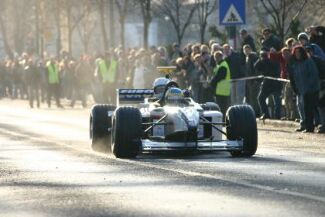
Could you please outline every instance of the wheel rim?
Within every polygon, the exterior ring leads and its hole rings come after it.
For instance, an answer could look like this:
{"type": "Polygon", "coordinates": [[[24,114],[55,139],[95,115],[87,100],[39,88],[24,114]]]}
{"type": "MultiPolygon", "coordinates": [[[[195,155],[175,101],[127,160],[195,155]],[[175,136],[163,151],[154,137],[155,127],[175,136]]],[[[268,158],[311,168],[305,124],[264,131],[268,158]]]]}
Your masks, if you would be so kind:
{"type": "Polygon", "coordinates": [[[115,118],[113,118],[112,128],[111,135],[111,149],[113,153],[115,150],[114,148],[115,144],[115,127],[116,129],[115,125],[115,121],[116,123],[115,118]]]}
{"type": "Polygon", "coordinates": [[[90,121],[90,138],[93,139],[93,119],[91,116],[90,121]]]}

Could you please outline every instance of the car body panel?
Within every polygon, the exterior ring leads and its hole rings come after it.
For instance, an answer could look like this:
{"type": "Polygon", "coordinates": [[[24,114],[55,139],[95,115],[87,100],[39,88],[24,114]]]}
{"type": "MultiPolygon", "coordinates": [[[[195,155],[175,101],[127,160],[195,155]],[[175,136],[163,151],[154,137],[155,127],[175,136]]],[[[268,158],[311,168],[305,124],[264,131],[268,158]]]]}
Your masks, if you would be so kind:
{"type": "Polygon", "coordinates": [[[243,149],[243,140],[223,140],[222,130],[224,125],[223,120],[223,114],[219,111],[205,111],[200,105],[187,96],[186,100],[186,104],[176,105],[171,106],[167,105],[162,106],[154,100],[150,99],[153,95],[153,91],[149,89],[121,89],[117,91],[117,102],[118,106],[125,105],[130,105],[139,108],[143,122],[143,128],[146,133],[141,140],[140,152],[147,152],[166,151],[187,150],[210,151],[237,151],[243,149]]]}

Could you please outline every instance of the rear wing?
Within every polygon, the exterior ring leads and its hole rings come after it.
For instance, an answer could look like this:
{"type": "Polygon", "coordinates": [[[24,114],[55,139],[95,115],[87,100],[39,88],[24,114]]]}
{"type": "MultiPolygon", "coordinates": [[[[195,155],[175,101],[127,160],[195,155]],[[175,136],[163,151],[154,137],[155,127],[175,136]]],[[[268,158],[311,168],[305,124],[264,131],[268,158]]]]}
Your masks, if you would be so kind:
{"type": "Polygon", "coordinates": [[[175,66],[159,66],[157,67],[156,67],[159,72],[162,73],[166,74],[167,75],[172,73],[176,71],[175,70],[178,68],[175,66]]]}
{"type": "Polygon", "coordinates": [[[154,91],[151,89],[117,89],[117,106],[119,106],[121,104],[135,104],[139,103],[144,102],[144,99],[147,98],[151,97],[154,95],[154,91]]]}

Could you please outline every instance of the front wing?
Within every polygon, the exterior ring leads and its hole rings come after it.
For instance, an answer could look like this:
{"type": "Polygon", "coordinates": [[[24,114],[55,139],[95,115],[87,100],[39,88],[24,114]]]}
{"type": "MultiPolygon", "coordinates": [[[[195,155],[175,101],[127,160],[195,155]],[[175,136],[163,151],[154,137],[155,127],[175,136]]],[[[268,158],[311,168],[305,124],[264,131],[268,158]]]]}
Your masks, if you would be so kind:
{"type": "Polygon", "coordinates": [[[243,140],[228,140],[212,141],[208,141],[204,140],[195,142],[176,142],[158,141],[154,141],[147,139],[143,139],[142,142],[141,151],[144,152],[165,151],[187,150],[208,151],[242,151],[243,149],[243,140]]]}

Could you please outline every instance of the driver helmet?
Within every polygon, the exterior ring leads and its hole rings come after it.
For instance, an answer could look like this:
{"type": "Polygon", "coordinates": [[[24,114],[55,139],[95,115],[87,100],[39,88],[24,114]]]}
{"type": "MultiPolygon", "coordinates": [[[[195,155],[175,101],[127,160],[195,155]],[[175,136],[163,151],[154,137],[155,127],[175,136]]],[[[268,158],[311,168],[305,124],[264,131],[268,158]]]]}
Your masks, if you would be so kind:
{"type": "Polygon", "coordinates": [[[166,104],[173,105],[181,104],[184,100],[183,91],[179,88],[175,87],[171,87],[166,91],[165,100],[166,104]]]}
{"type": "Polygon", "coordinates": [[[170,79],[166,78],[159,78],[155,79],[155,80],[153,84],[153,88],[154,92],[156,98],[160,99],[163,95],[166,87],[169,82],[170,82],[170,79]]]}

